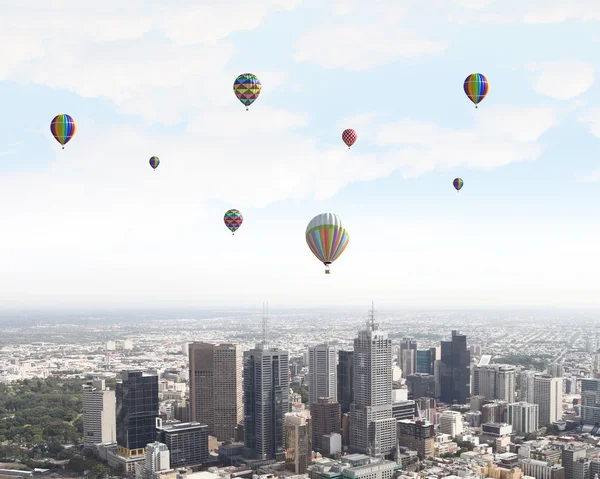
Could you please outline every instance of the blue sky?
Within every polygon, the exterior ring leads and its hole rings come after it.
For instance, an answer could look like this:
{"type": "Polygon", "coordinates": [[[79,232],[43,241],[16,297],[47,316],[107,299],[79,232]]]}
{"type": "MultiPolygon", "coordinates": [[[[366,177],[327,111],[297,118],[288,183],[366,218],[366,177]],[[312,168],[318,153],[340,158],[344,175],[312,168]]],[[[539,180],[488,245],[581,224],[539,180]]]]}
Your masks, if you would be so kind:
{"type": "Polygon", "coordinates": [[[2,44],[11,46],[0,60],[0,197],[3,207],[0,280],[0,302],[7,307],[72,306],[147,306],[151,307],[270,304],[283,306],[364,305],[373,298],[383,307],[599,307],[600,91],[597,83],[600,7],[595,1],[513,0],[352,1],[280,0],[197,2],[104,2],[66,8],[65,1],[0,2],[2,44]],[[314,215],[327,211],[339,214],[350,233],[350,244],[327,277],[304,241],[305,228],[314,215]],[[254,72],[262,81],[264,91],[248,113],[231,92],[233,80],[241,72],[254,72]],[[63,152],[49,133],[49,121],[60,112],[74,116],[79,130],[63,152]],[[488,76],[490,94],[476,111],[461,89],[465,77],[476,71],[488,76]],[[246,220],[234,238],[223,225],[222,215],[228,208],[240,208],[246,220]],[[341,143],[341,131],[354,127],[359,139],[350,151],[341,143]],[[158,155],[162,163],[155,173],[147,163],[150,156],[158,155]],[[451,186],[458,175],[466,184],[458,195],[451,186]]]}

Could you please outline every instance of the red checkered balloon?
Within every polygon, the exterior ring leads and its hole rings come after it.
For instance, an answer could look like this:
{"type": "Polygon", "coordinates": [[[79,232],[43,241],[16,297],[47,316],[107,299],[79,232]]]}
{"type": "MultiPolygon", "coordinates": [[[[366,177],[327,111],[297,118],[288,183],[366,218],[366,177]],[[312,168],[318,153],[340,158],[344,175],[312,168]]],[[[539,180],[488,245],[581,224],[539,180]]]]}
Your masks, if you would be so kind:
{"type": "Polygon", "coordinates": [[[355,130],[351,129],[345,129],[342,134],[342,138],[344,142],[348,147],[349,148],[356,142],[357,138],[357,134],[355,130]]]}

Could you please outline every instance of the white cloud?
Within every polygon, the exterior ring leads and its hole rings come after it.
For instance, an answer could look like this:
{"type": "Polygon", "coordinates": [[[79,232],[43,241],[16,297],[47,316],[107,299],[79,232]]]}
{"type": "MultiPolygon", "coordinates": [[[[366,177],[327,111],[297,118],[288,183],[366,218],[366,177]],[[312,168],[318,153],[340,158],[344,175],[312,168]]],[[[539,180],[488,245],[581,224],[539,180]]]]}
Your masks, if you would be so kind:
{"type": "Polygon", "coordinates": [[[442,128],[435,124],[407,119],[378,128],[377,143],[382,146],[405,148],[387,155],[395,158],[396,164],[406,177],[417,176],[438,168],[445,169],[463,165],[475,168],[489,169],[515,162],[538,159],[545,148],[536,142],[540,136],[558,123],[557,112],[551,108],[519,107],[500,105],[475,113],[476,121],[474,129],[456,129],[442,128]]]}
{"type": "Polygon", "coordinates": [[[528,65],[528,70],[535,73],[535,77],[533,83],[536,92],[559,100],[567,100],[575,98],[588,90],[595,83],[595,73],[596,69],[593,65],[580,61],[557,61],[553,62],[542,62],[532,63],[528,65]]]}
{"type": "Polygon", "coordinates": [[[589,124],[589,128],[591,133],[596,137],[600,138],[600,108],[596,108],[578,116],[578,122],[585,123],[589,124]]]}
{"type": "Polygon", "coordinates": [[[319,65],[325,68],[342,68],[355,71],[364,71],[393,61],[399,58],[408,58],[444,52],[447,47],[444,43],[422,38],[418,32],[390,23],[384,24],[349,24],[316,28],[309,31],[302,36],[296,44],[294,59],[299,62],[311,63],[319,65]]]}
{"type": "Polygon", "coordinates": [[[542,23],[560,23],[569,20],[578,20],[589,21],[591,20],[600,21],[600,5],[593,0],[572,0],[568,2],[545,3],[536,8],[528,9],[524,15],[524,21],[531,24],[542,23]]]}
{"type": "Polygon", "coordinates": [[[501,24],[506,23],[550,24],[561,23],[569,20],[592,21],[600,21],[600,5],[594,0],[571,0],[567,2],[560,0],[529,0],[525,2],[518,0],[505,0],[501,2],[481,0],[454,0],[458,3],[468,8],[482,10],[476,13],[454,15],[450,18],[455,22],[462,23],[474,20],[489,23],[501,24]]]}
{"type": "Polygon", "coordinates": [[[332,12],[336,15],[346,15],[353,12],[356,7],[356,0],[333,0],[331,6],[332,12]]]}
{"type": "MultiPolygon", "coordinates": [[[[67,6],[61,2],[47,2],[41,10],[35,1],[29,0],[14,6],[14,2],[0,2],[4,14],[0,18],[0,42],[13,46],[5,52],[0,68],[0,79],[15,80],[25,84],[30,82],[59,89],[66,89],[84,97],[105,97],[115,102],[123,112],[140,115],[147,120],[172,124],[181,120],[183,115],[200,107],[218,107],[231,101],[233,78],[251,65],[240,64],[233,72],[226,67],[235,52],[232,44],[221,41],[234,31],[255,29],[269,12],[296,8],[302,0],[265,0],[246,5],[239,5],[233,0],[227,0],[210,7],[192,6],[179,7],[174,3],[167,6],[153,6],[137,0],[123,4],[114,0],[95,4],[84,3],[67,6]]],[[[282,74],[261,71],[260,62],[253,60],[253,73],[272,77],[276,81],[266,87],[274,88],[281,83],[282,74]]]]}
{"type": "Polygon", "coordinates": [[[464,7],[474,9],[481,9],[486,7],[490,5],[496,1],[497,0],[454,0],[454,2],[464,7]]]}
{"type": "Polygon", "coordinates": [[[600,181],[600,170],[597,170],[585,175],[579,177],[579,180],[585,182],[596,182],[600,181]]]}

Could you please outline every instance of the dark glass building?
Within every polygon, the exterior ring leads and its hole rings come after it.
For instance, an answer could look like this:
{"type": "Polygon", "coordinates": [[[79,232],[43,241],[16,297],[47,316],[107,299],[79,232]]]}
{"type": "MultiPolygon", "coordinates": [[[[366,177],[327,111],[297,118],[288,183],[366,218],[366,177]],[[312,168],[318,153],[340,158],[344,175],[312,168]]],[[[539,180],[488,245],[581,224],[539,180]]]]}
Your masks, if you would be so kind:
{"type": "Polygon", "coordinates": [[[245,454],[248,459],[268,460],[275,459],[279,461],[285,459],[284,434],[284,416],[289,410],[289,359],[288,352],[275,349],[269,349],[264,344],[260,344],[254,349],[244,352],[244,372],[243,376],[244,392],[244,410],[245,454]]]}
{"type": "Polygon", "coordinates": [[[418,350],[416,352],[416,373],[423,373],[433,375],[434,373],[434,368],[435,360],[437,359],[436,354],[436,348],[428,348],[430,349],[418,350]]]}
{"type": "Polygon", "coordinates": [[[144,454],[146,445],[155,441],[156,434],[155,429],[155,419],[158,415],[159,408],[158,393],[158,377],[156,371],[124,370],[121,374],[121,382],[116,383],[117,444],[119,452],[128,456],[144,454]]]}
{"type": "Polygon", "coordinates": [[[462,335],[457,331],[453,329],[451,341],[441,341],[441,358],[439,367],[440,389],[440,402],[448,404],[463,404],[467,403],[470,397],[470,352],[467,346],[466,339],[466,335],[462,335]]]}
{"type": "Polygon", "coordinates": [[[435,378],[433,375],[421,373],[416,373],[416,374],[408,376],[407,380],[408,393],[409,399],[417,399],[423,397],[435,397],[435,378]]]}
{"type": "Polygon", "coordinates": [[[178,421],[168,421],[164,422],[158,418],[156,421],[157,441],[167,445],[170,453],[170,466],[172,469],[180,467],[197,466],[207,462],[209,458],[208,439],[208,426],[195,422],[182,423],[178,421]]]}
{"type": "Polygon", "coordinates": [[[337,367],[337,394],[342,416],[350,411],[350,405],[354,400],[353,378],[354,366],[354,351],[347,351],[341,350],[338,352],[339,360],[337,367]]]}

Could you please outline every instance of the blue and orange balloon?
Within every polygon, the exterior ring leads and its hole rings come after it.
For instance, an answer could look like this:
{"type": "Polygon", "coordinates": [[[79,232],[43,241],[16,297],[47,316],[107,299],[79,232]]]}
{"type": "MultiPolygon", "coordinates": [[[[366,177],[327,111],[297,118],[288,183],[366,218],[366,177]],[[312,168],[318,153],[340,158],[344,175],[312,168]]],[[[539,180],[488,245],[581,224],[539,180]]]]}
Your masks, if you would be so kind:
{"type": "Polygon", "coordinates": [[[160,162],[159,158],[156,156],[154,156],[150,158],[149,163],[150,165],[155,171],[158,166],[159,166],[160,162]]]}
{"type": "Polygon", "coordinates": [[[343,227],[341,219],[336,215],[332,213],[323,213],[313,218],[309,223],[306,230],[306,241],[312,253],[326,266],[325,273],[330,274],[329,265],[337,259],[343,253],[349,242],[349,234],[343,227]]]}
{"type": "Polygon", "coordinates": [[[483,74],[477,73],[473,73],[466,78],[464,82],[464,90],[469,99],[475,104],[475,108],[477,108],[479,103],[485,98],[489,90],[489,84],[487,78],[483,74]]]}
{"type": "Polygon", "coordinates": [[[453,184],[458,193],[463,186],[465,184],[461,178],[456,178],[453,180],[453,184]]]}
{"type": "Polygon", "coordinates": [[[55,139],[61,144],[63,149],[65,144],[69,142],[74,135],[76,131],[76,125],[74,119],[70,115],[66,114],[58,114],[52,121],[50,126],[51,132],[55,139]]]}

